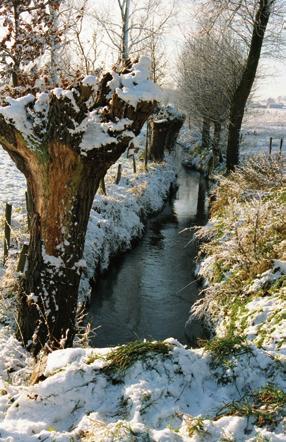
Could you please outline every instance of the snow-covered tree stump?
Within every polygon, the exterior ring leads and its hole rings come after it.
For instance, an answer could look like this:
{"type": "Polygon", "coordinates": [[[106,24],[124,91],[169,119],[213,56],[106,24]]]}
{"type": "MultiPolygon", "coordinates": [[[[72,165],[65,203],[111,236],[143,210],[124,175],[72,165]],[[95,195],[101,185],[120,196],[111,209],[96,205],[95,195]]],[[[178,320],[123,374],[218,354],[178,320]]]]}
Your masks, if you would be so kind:
{"type": "Polygon", "coordinates": [[[86,230],[92,203],[100,182],[109,167],[117,160],[140,130],[145,121],[155,108],[158,89],[149,79],[149,60],[143,56],[138,63],[120,72],[109,72],[104,74],[101,79],[89,76],[84,79],[82,83],[68,90],[57,88],[49,92],[25,96],[19,99],[8,99],[9,106],[0,107],[0,142],[17,166],[25,174],[29,193],[32,197],[30,239],[27,269],[23,278],[18,300],[18,335],[29,349],[35,354],[43,347],[54,349],[71,345],[75,334],[75,322],[79,282],[84,263],[82,259],[86,230]]]}
{"type": "Polygon", "coordinates": [[[150,160],[158,162],[163,161],[165,149],[171,151],[174,147],[181,128],[185,120],[185,116],[181,113],[171,106],[164,106],[166,107],[161,107],[153,114],[148,118],[148,127],[147,148],[149,161],[150,160]]]}

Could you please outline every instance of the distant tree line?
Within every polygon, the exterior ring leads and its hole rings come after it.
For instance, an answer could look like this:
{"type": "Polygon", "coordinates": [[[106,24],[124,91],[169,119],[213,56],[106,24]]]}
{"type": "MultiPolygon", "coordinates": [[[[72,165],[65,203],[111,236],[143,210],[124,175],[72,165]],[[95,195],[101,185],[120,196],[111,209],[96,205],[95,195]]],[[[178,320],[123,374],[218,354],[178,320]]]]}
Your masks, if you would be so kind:
{"type": "Polygon", "coordinates": [[[206,0],[199,9],[199,29],[192,35],[187,36],[185,44],[179,59],[179,88],[181,95],[181,102],[185,111],[201,124],[202,132],[202,148],[212,148],[215,162],[220,158],[219,146],[220,140],[220,131],[223,126],[227,128],[227,138],[226,159],[227,169],[232,170],[239,162],[239,148],[241,127],[246,105],[252,91],[263,46],[267,44],[276,52],[281,42],[284,21],[283,14],[283,2],[276,0],[206,0]],[[215,127],[211,137],[210,130],[211,126],[215,127]]]}

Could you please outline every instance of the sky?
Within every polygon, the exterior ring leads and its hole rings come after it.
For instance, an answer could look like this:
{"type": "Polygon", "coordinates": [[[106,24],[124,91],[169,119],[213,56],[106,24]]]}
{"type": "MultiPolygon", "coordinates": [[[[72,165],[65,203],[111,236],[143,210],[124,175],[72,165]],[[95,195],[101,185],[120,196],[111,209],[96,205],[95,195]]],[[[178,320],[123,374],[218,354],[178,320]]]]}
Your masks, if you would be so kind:
{"type": "MultiPolygon", "coordinates": [[[[166,36],[166,50],[170,68],[173,73],[176,69],[176,61],[183,44],[184,39],[184,35],[194,30],[193,5],[198,2],[195,0],[175,0],[175,4],[177,9],[177,14],[175,19],[173,19],[166,36]]],[[[286,96],[286,58],[283,62],[276,59],[263,59],[260,64],[260,77],[256,83],[256,88],[255,97],[263,99],[270,97],[286,96]]],[[[117,3],[117,0],[90,0],[92,6],[98,5],[99,10],[103,6],[113,5],[117,3]]],[[[162,4],[168,8],[173,0],[162,0],[162,4]]],[[[175,82],[170,79],[168,81],[168,86],[173,87],[175,82]]],[[[140,2],[144,0],[135,0],[140,2]]]]}
{"type": "MultiPolygon", "coordinates": [[[[286,96],[286,56],[284,60],[279,60],[274,57],[270,59],[262,57],[259,67],[259,75],[256,84],[256,89],[254,97],[258,99],[263,99],[271,97],[286,96]]],[[[179,10],[175,26],[172,26],[167,35],[169,59],[172,60],[176,59],[183,44],[184,36],[189,32],[194,30],[193,17],[192,19],[193,11],[192,4],[194,4],[196,0],[177,0],[179,10]]],[[[171,0],[162,0],[167,3],[171,0]]]]}
{"type": "Polygon", "coordinates": [[[260,70],[264,74],[264,78],[258,80],[257,85],[257,89],[256,96],[263,98],[271,97],[286,96],[286,60],[280,60],[282,61],[274,60],[267,59],[262,61],[260,70]]]}
{"type": "MultiPolygon", "coordinates": [[[[163,12],[169,8],[172,1],[174,1],[177,11],[176,17],[171,20],[169,28],[166,34],[166,51],[169,64],[169,77],[167,86],[171,87],[175,87],[175,81],[173,80],[176,74],[176,61],[183,44],[184,36],[195,29],[195,21],[193,15],[193,5],[199,1],[199,0],[162,0],[162,5],[166,8],[162,8],[163,12]]],[[[256,83],[256,90],[255,97],[264,99],[270,97],[286,96],[286,60],[278,60],[274,58],[272,59],[263,59],[260,64],[260,77],[256,83]]],[[[112,13],[118,11],[117,0],[89,0],[90,9],[96,7],[100,10],[109,6],[112,13]]],[[[134,0],[140,5],[144,0],[134,0]]],[[[110,53],[110,50],[106,47],[105,53],[110,53]]],[[[1,34],[1,26],[0,28],[0,36],[1,34]]]]}

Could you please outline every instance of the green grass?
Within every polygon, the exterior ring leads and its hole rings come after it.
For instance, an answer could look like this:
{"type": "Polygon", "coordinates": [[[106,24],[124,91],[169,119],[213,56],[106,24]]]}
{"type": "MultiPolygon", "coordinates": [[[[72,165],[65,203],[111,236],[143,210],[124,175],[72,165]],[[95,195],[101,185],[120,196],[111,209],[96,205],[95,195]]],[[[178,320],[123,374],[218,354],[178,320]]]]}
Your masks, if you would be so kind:
{"type": "Polygon", "coordinates": [[[204,427],[204,420],[202,417],[198,417],[194,418],[190,416],[189,415],[186,419],[187,429],[189,438],[195,435],[202,435],[207,433],[204,427]]]}
{"type": "Polygon", "coordinates": [[[203,341],[204,347],[206,350],[210,351],[214,364],[218,366],[227,364],[229,357],[241,355],[247,353],[251,353],[251,350],[244,336],[240,336],[229,334],[223,337],[215,337],[209,341],[203,341]]]}
{"type": "Polygon", "coordinates": [[[203,227],[195,233],[201,242],[200,247],[200,256],[212,258],[206,266],[201,269],[201,276],[210,282],[204,291],[204,297],[196,311],[200,315],[216,318],[224,311],[229,323],[229,331],[233,334],[241,334],[247,324],[247,314],[245,306],[253,297],[277,295],[285,286],[285,275],[275,283],[267,283],[256,293],[248,292],[248,287],[259,275],[272,268],[274,259],[283,259],[285,248],[286,227],[285,220],[286,208],[285,204],[286,180],[281,171],[281,161],[274,158],[270,160],[262,157],[248,163],[227,177],[219,177],[215,192],[216,200],[212,203],[211,212],[211,222],[208,228],[203,227]]]}
{"type": "Polygon", "coordinates": [[[107,364],[103,369],[103,371],[125,371],[135,363],[139,360],[145,360],[152,357],[156,354],[167,355],[171,348],[169,344],[159,341],[149,342],[151,341],[134,341],[119,347],[109,353],[106,358],[107,364]]]}
{"type": "Polygon", "coordinates": [[[217,414],[216,419],[217,419],[223,416],[232,416],[253,417],[256,425],[260,427],[267,426],[273,426],[278,424],[282,420],[285,415],[286,403],[286,393],[272,384],[269,384],[254,392],[250,396],[239,401],[234,401],[225,405],[217,414]]]}

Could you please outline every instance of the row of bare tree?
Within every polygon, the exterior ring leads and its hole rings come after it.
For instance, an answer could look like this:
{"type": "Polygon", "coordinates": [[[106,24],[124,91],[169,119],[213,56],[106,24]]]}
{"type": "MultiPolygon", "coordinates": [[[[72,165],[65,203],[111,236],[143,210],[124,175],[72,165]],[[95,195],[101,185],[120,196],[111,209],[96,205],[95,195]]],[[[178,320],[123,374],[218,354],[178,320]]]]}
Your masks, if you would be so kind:
{"type": "Polygon", "coordinates": [[[242,122],[248,100],[252,91],[262,50],[262,48],[270,45],[272,52],[277,51],[282,42],[284,19],[283,2],[279,0],[208,0],[203,2],[198,12],[199,28],[194,34],[187,37],[183,50],[179,59],[179,78],[180,100],[185,111],[202,126],[202,149],[212,147],[215,165],[221,157],[219,146],[222,127],[227,128],[227,144],[226,155],[227,169],[231,170],[239,163],[239,147],[242,122]],[[209,132],[213,125],[213,137],[209,132]]]}

